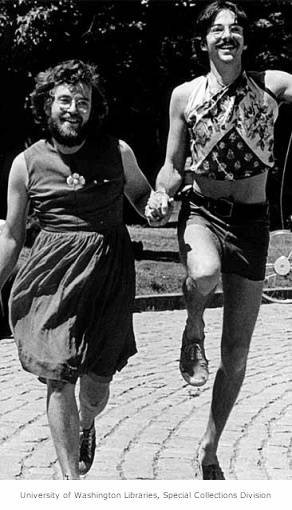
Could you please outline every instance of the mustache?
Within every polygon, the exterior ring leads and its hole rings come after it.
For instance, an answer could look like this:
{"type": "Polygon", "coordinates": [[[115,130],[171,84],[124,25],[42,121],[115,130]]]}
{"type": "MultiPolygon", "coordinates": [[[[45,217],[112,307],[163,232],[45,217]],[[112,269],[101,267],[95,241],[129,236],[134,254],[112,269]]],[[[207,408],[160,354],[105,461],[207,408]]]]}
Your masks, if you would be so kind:
{"type": "Polygon", "coordinates": [[[69,113],[62,115],[61,118],[63,120],[70,120],[82,122],[82,117],[80,115],[76,114],[67,114],[69,113]]]}
{"type": "Polygon", "coordinates": [[[216,44],[216,47],[219,48],[224,47],[226,45],[230,45],[234,47],[235,48],[239,47],[238,46],[238,45],[237,41],[236,41],[232,39],[225,39],[225,40],[220,42],[216,44]]]}

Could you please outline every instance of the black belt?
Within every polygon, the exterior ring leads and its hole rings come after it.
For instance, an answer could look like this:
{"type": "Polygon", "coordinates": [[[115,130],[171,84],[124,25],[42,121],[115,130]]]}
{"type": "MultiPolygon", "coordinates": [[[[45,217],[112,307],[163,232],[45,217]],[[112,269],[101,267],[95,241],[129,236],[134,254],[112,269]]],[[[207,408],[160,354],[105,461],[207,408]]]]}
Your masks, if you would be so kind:
{"type": "Polygon", "coordinates": [[[191,189],[186,192],[185,196],[181,195],[182,201],[186,200],[200,207],[203,207],[216,216],[219,216],[225,219],[233,219],[237,218],[246,219],[255,219],[260,216],[264,216],[268,211],[268,203],[266,202],[248,204],[240,202],[234,202],[233,200],[226,198],[222,198],[214,199],[200,194],[191,189]]]}

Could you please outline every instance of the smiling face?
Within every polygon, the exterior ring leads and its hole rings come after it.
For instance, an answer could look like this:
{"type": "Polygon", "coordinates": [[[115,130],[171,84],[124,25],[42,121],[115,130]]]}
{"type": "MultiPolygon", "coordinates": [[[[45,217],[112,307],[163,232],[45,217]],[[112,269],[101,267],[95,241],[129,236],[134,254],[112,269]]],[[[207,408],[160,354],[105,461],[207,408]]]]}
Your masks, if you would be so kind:
{"type": "Polygon", "coordinates": [[[242,52],[245,48],[244,42],[243,27],[238,24],[235,13],[230,10],[224,9],[218,13],[207,33],[205,41],[202,45],[202,49],[208,52],[210,61],[215,64],[228,64],[241,63],[242,52]]]}
{"type": "Polygon", "coordinates": [[[51,134],[60,144],[70,147],[78,146],[86,139],[88,123],[90,117],[92,105],[92,91],[90,87],[83,83],[79,83],[75,85],[63,84],[56,86],[53,92],[53,100],[50,106],[47,106],[48,123],[48,127],[51,134]]]}

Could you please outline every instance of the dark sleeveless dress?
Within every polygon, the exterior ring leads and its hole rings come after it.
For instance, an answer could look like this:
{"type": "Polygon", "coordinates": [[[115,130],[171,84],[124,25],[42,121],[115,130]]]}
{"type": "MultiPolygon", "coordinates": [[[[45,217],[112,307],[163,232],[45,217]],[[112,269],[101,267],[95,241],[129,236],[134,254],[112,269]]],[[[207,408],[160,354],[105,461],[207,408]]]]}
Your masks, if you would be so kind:
{"type": "Polygon", "coordinates": [[[29,177],[29,195],[33,209],[39,219],[41,231],[35,242],[28,260],[17,275],[11,292],[10,303],[10,322],[23,368],[43,379],[61,380],[74,383],[80,375],[90,372],[100,376],[111,376],[126,365],[128,358],[136,353],[132,322],[132,308],[135,292],[134,263],[129,235],[123,221],[123,200],[124,174],[117,140],[104,136],[94,142],[88,142],[74,155],[61,155],[49,141],[41,140],[24,151],[29,177]],[[71,174],[81,176],[73,187],[71,174]]]}

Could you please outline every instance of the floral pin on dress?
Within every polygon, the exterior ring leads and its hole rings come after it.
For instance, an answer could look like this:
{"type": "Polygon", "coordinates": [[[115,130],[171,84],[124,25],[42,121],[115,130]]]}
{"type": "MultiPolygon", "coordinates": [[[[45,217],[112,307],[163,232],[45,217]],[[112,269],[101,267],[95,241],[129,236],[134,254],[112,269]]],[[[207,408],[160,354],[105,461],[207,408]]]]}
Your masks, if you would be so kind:
{"type": "Polygon", "coordinates": [[[81,189],[85,184],[85,178],[77,173],[74,173],[68,177],[66,181],[69,186],[75,190],[81,189]]]}

